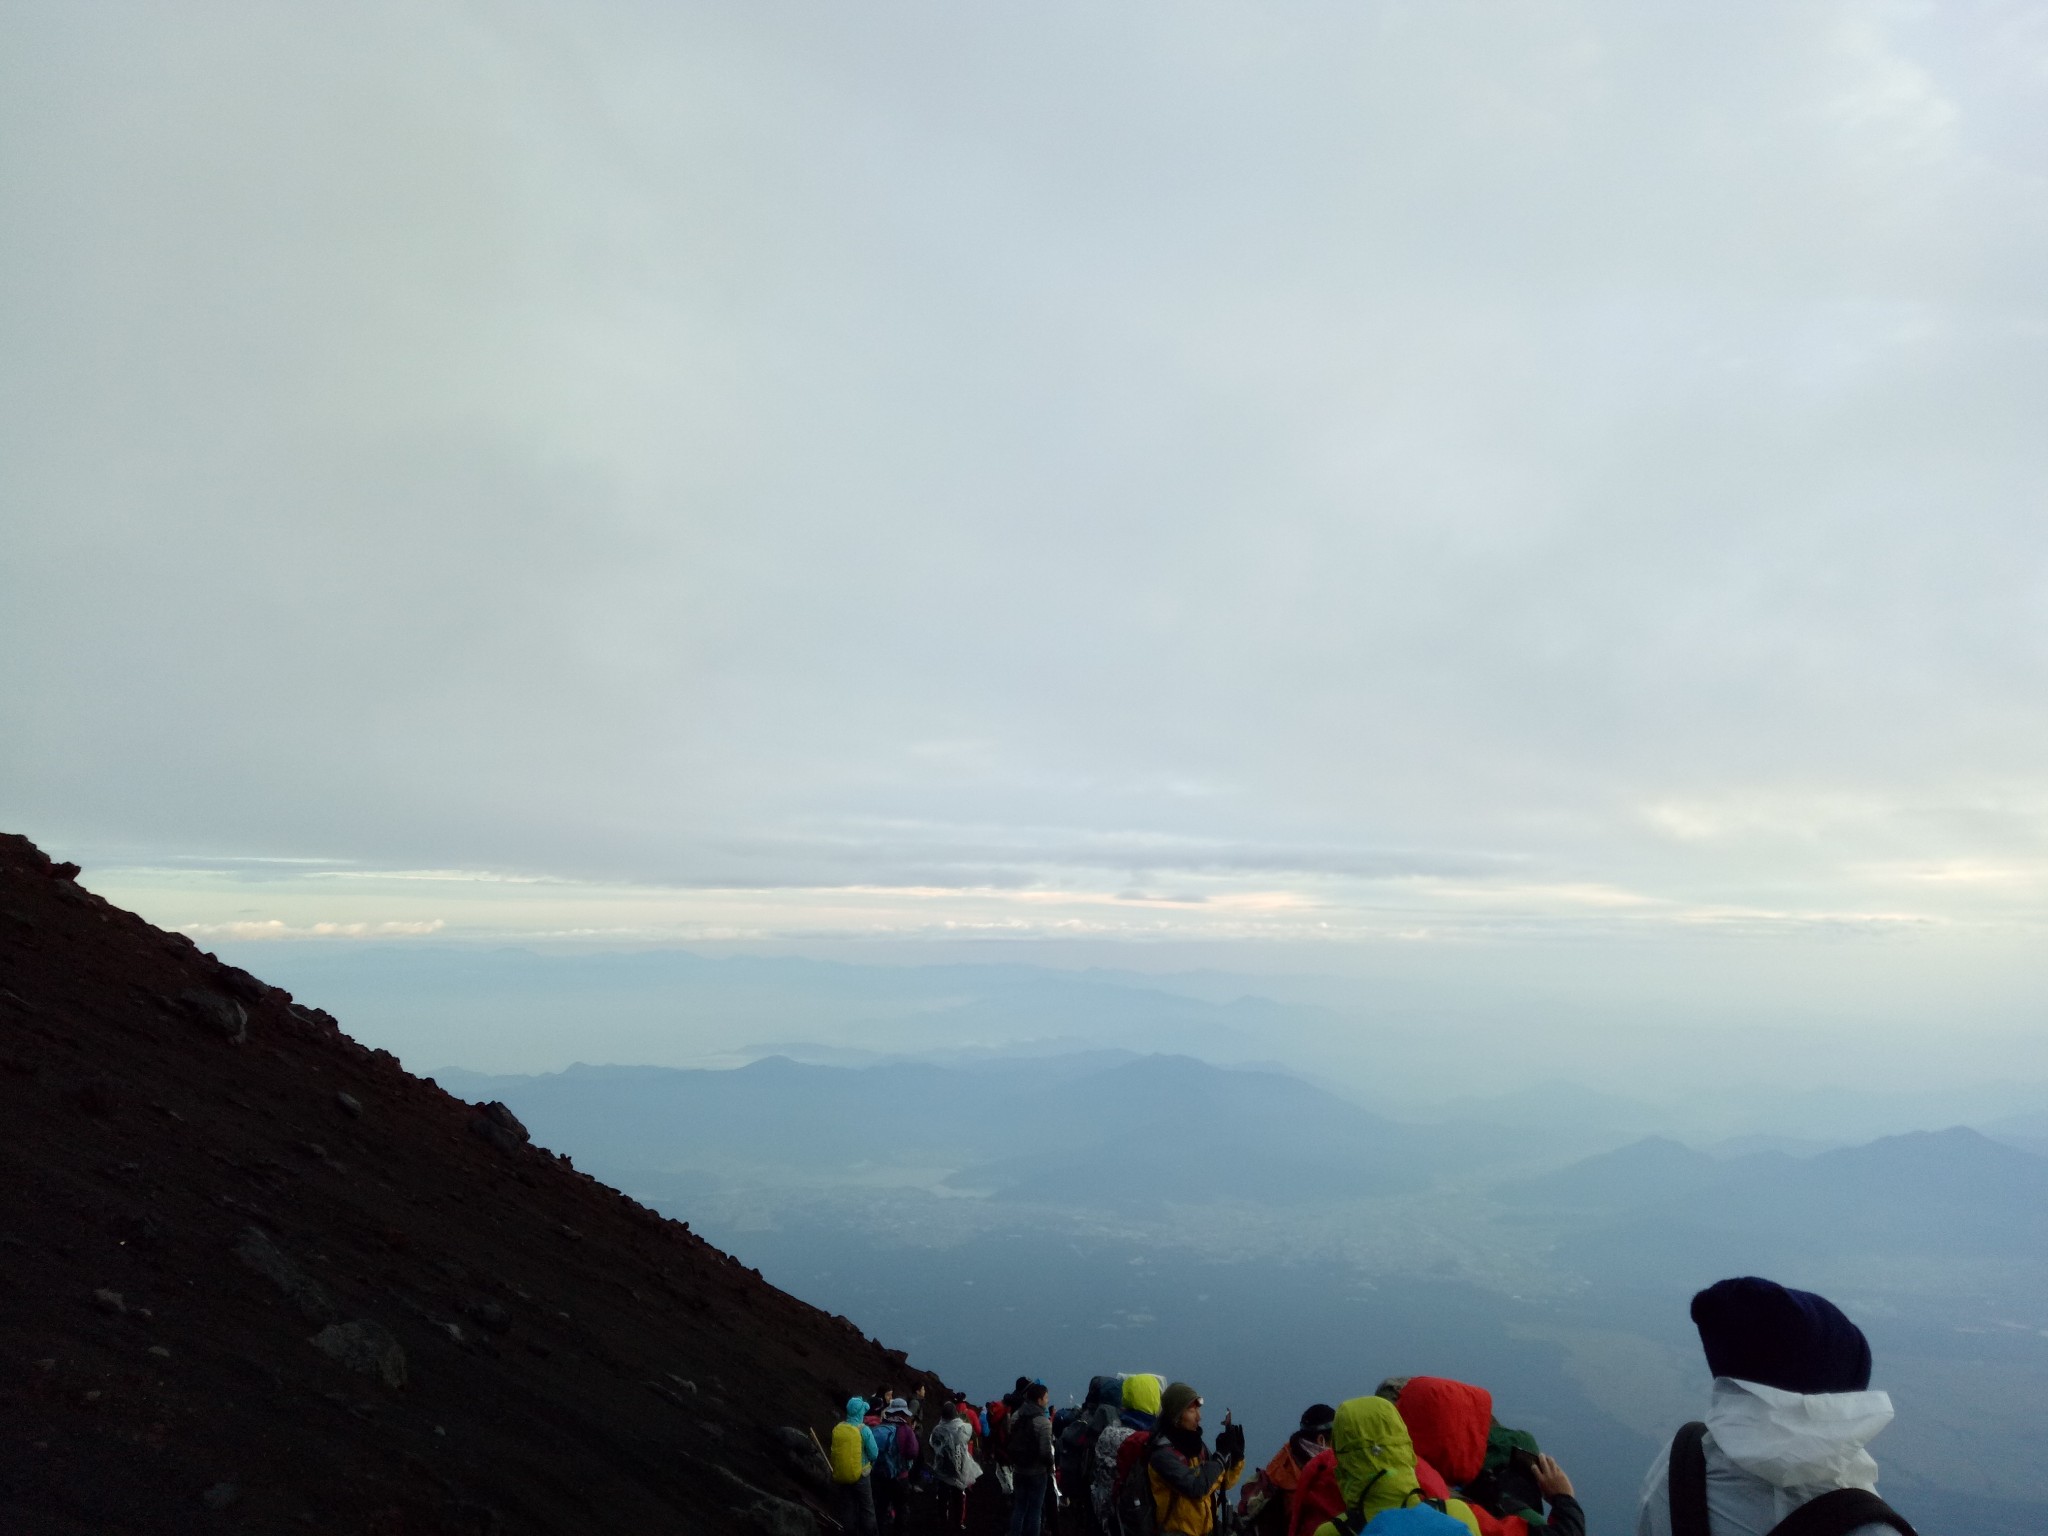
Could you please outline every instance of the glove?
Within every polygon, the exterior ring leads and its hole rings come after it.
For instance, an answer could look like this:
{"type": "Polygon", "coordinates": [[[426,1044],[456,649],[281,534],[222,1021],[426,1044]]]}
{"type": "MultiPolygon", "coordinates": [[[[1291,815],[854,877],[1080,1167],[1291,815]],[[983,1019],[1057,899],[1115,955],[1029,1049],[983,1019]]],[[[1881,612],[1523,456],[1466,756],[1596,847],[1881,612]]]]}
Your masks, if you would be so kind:
{"type": "Polygon", "coordinates": [[[1228,1463],[1241,1462],[1244,1458],[1246,1439],[1243,1427],[1234,1423],[1224,1426],[1217,1436],[1215,1445],[1217,1454],[1228,1463]]]}

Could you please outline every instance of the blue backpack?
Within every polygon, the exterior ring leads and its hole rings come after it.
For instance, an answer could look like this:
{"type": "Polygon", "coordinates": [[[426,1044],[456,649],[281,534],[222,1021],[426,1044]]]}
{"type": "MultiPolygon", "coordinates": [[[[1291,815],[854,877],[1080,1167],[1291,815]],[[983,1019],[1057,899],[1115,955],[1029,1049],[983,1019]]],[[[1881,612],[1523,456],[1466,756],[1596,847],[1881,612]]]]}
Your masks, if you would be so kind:
{"type": "Polygon", "coordinates": [[[877,1478],[900,1479],[907,1476],[910,1469],[904,1456],[901,1440],[903,1426],[886,1422],[872,1427],[878,1449],[873,1474],[877,1478]]]}
{"type": "Polygon", "coordinates": [[[1374,1536],[1470,1536],[1463,1523],[1426,1503],[1382,1511],[1364,1527],[1374,1536]]]}

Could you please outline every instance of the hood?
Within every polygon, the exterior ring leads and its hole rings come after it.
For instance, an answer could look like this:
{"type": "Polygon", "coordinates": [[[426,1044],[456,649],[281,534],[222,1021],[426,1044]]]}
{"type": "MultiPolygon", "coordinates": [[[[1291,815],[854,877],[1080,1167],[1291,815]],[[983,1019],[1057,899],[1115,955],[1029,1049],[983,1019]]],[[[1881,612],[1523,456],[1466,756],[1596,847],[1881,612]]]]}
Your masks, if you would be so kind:
{"type": "Polygon", "coordinates": [[[1155,1417],[1159,1412],[1164,1383],[1158,1375],[1140,1374],[1125,1376],[1121,1388],[1121,1401],[1123,1408],[1155,1417]]]}
{"type": "Polygon", "coordinates": [[[1366,1520],[1387,1509],[1404,1505],[1417,1489],[1414,1447],[1409,1433],[1395,1405],[1375,1396],[1348,1400],[1337,1408],[1332,1437],[1340,1489],[1347,1509],[1359,1510],[1366,1520]]]}
{"type": "Polygon", "coordinates": [[[1889,1396],[1883,1391],[1801,1394],[1733,1378],[1716,1377],[1706,1422],[1716,1446],[1740,1469],[1775,1487],[1853,1487],[1874,1489],[1879,1471],[1864,1446],[1892,1421],[1894,1412],[1889,1396]]]}
{"type": "Polygon", "coordinates": [[[868,1404],[865,1399],[857,1396],[849,1399],[846,1406],[846,1420],[850,1422],[859,1423],[864,1420],[868,1410],[868,1404]]]}
{"type": "Polygon", "coordinates": [[[1493,1415],[1491,1394],[1483,1388],[1445,1378],[1418,1376],[1409,1379],[1400,1390],[1395,1406],[1411,1434],[1416,1454],[1433,1465],[1453,1485],[1463,1485],[1479,1475],[1485,1460],[1493,1415]]]}
{"type": "Polygon", "coordinates": [[[1122,1377],[1115,1375],[1099,1375],[1091,1378],[1083,1407],[1091,1408],[1101,1404],[1122,1405],[1122,1377]]]}

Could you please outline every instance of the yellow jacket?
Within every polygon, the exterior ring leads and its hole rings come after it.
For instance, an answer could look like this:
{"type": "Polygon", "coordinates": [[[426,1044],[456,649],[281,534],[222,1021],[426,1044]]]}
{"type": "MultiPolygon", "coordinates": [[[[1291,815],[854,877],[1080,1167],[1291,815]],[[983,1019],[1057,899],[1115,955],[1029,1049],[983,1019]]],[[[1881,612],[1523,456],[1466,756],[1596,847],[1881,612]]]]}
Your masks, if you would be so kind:
{"type": "Polygon", "coordinates": [[[1233,1487],[1243,1475],[1244,1464],[1241,1459],[1226,1465],[1213,1455],[1204,1460],[1189,1459],[1175,1450],[1163,1431],[1153,1433],[1146,1469],[1153,1498],[1157,1533],[1166,1536],[1207,1536],[1215,1529],[1213,1493],[1233,1487]]]}

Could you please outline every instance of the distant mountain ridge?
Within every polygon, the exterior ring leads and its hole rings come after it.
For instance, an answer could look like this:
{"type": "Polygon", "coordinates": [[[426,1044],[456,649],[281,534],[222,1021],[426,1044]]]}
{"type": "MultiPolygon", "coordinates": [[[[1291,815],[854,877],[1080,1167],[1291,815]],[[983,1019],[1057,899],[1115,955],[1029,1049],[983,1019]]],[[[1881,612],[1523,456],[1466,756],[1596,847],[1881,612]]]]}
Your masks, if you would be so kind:
{"type": "Polygon", "coordinates": [[[2048,1259],[2048,1158],[2011,1146],[1965,1126],[1935,1132],[1916,1131],[1798,1158],[1770,1150],[1722,1160],[1655,1136],[1501,1190],[1528,1218],[1585,1223],[1568,1245],[1621,1270],[1643,1270],[1649,1255],[1698,1254],[1706,1267],[1727,1267],[1743,1252],[1759,1263],[1797,1263],[1824,1252],[1988,1258],[2022,1262],[2048,1259]]]}
{"type": "Polygon", "coordinates": [[[951,1185],[1011,1200],[1118,1205],[1162,1200],[1251,1199],[1287,1203],[1316,1195],[1382,1193],[1419,1187],[1434,1173],[1471,1164],[1492,1143],[1461,1131],[1393,1123],[1310,1082],[1282,1073],[1215,1066],[1191,1057],[1100,1052],[1074,1056],[1014,1058],[997,1070],[900,1061],[860,1067],[810,1065],[775,1056],[728,1070],[580,1066],[535,1078],[443,1073],[466,1096],[503,1098],[540,1134],[609,1169],[710,1169],[746,1165],[825,1175],[870,1165],[943,1173],[951,1185]]]}

